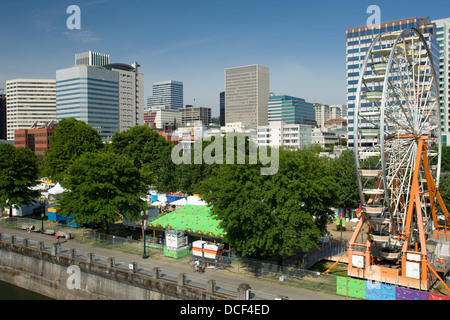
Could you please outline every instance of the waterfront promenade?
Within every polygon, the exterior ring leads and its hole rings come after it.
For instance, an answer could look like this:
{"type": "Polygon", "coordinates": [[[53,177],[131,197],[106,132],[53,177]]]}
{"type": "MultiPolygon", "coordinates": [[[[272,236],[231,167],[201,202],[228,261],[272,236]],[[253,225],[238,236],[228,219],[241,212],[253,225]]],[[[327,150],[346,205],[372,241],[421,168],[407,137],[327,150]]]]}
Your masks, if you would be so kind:
{"type": "MultiPolygon", "coordinates": [[[[245,283],[250,285],[252,292],[256,292],[258,296],[264,296],[266,300],[278,296],[288,297],[291,300],[343,300],[345,297],[307,290],[276,283],[265,281],[233,274],[225,271],[216,271],[208,269],[203,273],[194,272],[189,265],[149,258],[145,259],[137,255],[98,247],[80,243],[77,239],[71,239],[69,240],[61,240],[61,247],[68,250],[72,249],[105,257],[113,257],[117,261],[123,262],[127,264],[137,263],[138,268],[145,268],[150,270],[155,267],[159,268],[164,272],[175,274],[185,273],[198,278],[202,278],[205,282],[208,280],[214,280],[218,283],[225,283],[227,286],[237,288],[240,284],[245,283]]],[[[43,234],[33,232],[29,233],[23,230],[4,228],[0,228],[0,233],[7,235],[12,235],[21,238],[27,238],[34,241],[42,241],[48,245],[55,243],[55,237],[43,234]]]]}

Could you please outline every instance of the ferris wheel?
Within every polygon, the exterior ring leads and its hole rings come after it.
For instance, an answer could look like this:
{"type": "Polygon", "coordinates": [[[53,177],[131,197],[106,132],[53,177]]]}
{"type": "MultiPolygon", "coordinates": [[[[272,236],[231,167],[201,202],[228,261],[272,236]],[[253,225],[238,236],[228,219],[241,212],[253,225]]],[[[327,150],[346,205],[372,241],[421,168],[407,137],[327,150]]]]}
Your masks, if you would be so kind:
{"type": "Polygon", "coordinates": [[[445,212],[447,221],[449,217],[438,191],[441,157],[441,124],[438,85],[433,59],[426,41],[419,30],[413,28],[402,31],[380,34],[372,41],[360,70],[360,76],[356,94],[354,120],[354,149],[357,180],[362,208],[364,222],[367,223],[369,244],[365,245],[371,256],[371,260],[405,261],[405,252],[415,250],[426,257],[425,244],[427,232],[438,227],[436,216],[436,207],[438,203],[445,212]]]}

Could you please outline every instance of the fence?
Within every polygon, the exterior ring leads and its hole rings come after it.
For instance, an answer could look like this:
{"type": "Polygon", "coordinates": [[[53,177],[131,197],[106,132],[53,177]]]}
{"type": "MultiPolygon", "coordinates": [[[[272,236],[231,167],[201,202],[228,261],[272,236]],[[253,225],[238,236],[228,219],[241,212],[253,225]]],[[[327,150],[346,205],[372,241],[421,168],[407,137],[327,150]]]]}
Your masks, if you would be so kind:
{"type": "MultiPolygon", "coordinates": [[[[281,266],[271,262],[238,257],[229,252],[229,256],[223,256],[216,260],[204,260],[209,268],[246,276],[297,287],[334,294],[336,293],[336,284],[335,275],[325,275],[305,269],[310,267],[320,260],[331,256],[345,253],[347,243],[334,240],[322,243],[317,248],[308,252],[303,252],[287,260],[285,265],[281,266]]],[[[58,223],[59,224],[45,222],[44,228],[51,228],[56,231],[69,233],[84,243],[98,246],[103,248],[112,249],[128,253],[142,255],[144,248],[143,241],[103,234],[96,231],[82,228],[78,229],[58,223]]],[[[197,259],[192,254],[176,259],[164,256],[164,239],[154,238],[146,236],[146,256],[183,264],[188,264],[197,259]]],[[[23,225],[40,225],[41,221],[31,219],[14,217],[4,219],[0,226],[12,228],[19,228],[23,225]]],[[[266,293],[258,293],[254,292],[251,296],[252,299],[265,299],[270,296],[272,300],[276,296],[266,293]]],[[[187,278],[188,282],[199,284],[199,280],[187,278]]],[[[226,284],[221,284],[219,288],[227,288],[226,284]]],[[[124,267],[128,267],[127,263],[124,267]]]]}

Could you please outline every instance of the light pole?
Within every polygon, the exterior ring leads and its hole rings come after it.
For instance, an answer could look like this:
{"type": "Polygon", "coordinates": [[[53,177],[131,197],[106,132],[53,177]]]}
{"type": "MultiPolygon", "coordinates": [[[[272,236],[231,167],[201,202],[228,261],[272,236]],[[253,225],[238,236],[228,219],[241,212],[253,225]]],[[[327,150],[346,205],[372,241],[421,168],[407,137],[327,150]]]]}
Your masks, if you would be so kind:
{"type": "Polygon", "coordinates": [[[142,258],[145,259],[147,258],[146,251],[145,235],[146,223],[145,215],[144,211],[141,211],[142,223],[142,229],[143,241],[144,247],[143,254],[142,258]]]}
{"type": "Polygon", "coordinates": [[[45,199],[42,196],[40,200],[41,208],[41,228],[40,233],[43,234],[44,232],[44,220],[46,205],[45,199]]]}

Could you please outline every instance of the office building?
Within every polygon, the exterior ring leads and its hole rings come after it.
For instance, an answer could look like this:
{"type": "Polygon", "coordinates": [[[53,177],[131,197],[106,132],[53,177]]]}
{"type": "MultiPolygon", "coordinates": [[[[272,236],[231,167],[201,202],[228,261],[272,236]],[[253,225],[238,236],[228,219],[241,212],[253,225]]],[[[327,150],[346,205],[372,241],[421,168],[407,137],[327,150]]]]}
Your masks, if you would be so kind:
{"type": "Polygon", "coordinates": [[[6,95],[4,94],[0,94],[0,140],[7,140],[7,131],[6,112],[6,95]]]}
{"type": "Polygon", "coordinates": [[[326,128],[312,128],[311,139],[312,144],[316,144],[320,146],[325,150],[328,151],[332,149],[334,145],[335,145],[339,144],[340,140],[340,138],[338,134],[326,128]]]}
{"type": "Polygon", "coordinates": [[[270,91],[270,87],[269,68],[258,65],[244,66],[225,69],[225,123],[240,123],[244,127],[248,127],[256,129],[259,126],[263,126],[268,125],[268,103],[270,91]]]}
{"type": "Polygon", "coordinates": [[[109,55],[95,52],[91,51],[87,51],[89,52],[86,52],[75,54],[75,65],[100,66],[103,66],[109,64],[109,55]]]}
{"type": "Polygon", "coordinates": [[[115,132],[119,132],[119,74],[118,72],[95,66],[80,65],[69,68],[58,70],[56,72],[56,87],[57,91],[56,100],[56,117],[59,122],[63,118],[75,117],[78,120],[82,120],[98,131],[102,140],[107,140],[111,138],[115,132]]]}
{"type": "Polygon", "coordinates": [[[176,125],[177,127],[181,125],[182,121],[181,113],[177,110],[174,110],[162,108],[160,109],[155,108],[148,111],[144,112],[144,120],[145,124],[152,128],[161,129],[168,125],[176,125]]]}
{"type": "MultiPolygon", "coordinates": [[[[411,18],[388,22],[384,22],[376,26],[363,26],[346,29],[346,78],[348,118],[348,146],[353,148],[354,142],[354,133],[355,129],[354,118],[354,114],[357,88],[360,74],[360,70],[367,52],[374,38],[378,36],[380,33],[400,31],[410,28],[415,28],[423,34],[429,46],[435,66],[439,66],[439,48],[436,41],[434,24],[430,22],[430,18],[411,18]]],[[[375,103],[369,102],[361,105],[366,111],[372,111],[375,107],[375,103]]],[[[371,73],[370,69],[367,73],[371,73]]]]}
{"type": "Polygon", "coordinates": [[[225,91],[224,91],[220,93],[219,108],[220,106],[220,126],[225,126],[225,91]]]}
{"type": "Polygon", "coordinates": [[[347,117],[347,110],[346,105],[330,105],[329,108],[329,119],[346,119],[347,117]]]}
{"type": "Polygon", "coordinates": [[[211,122],[211,108],[199,107],[189,107],[185,108],[179,109],[181,116],[182,125],[190,124],[200,122],[204,125],[206,126],[210,124],[211,122]]]}
{"type": "Polygon", "coordinates": [[[48,122],[56,119],[56,83],[54,79],[15,79],[6,81],[6,110],[7,132],[7,140],[14,140],[14,134],[15,130],[24,129],[30,129],[36,126],[41,126],[48,122]]]}
{"type": "Polygon", "coordinates": [[[306,124],[311,125],[315,123],[315,114],[313,104],[305,101],[304,99],[285,95],[273,95],[269,97],[268,104],[268,118],[269,124],[272,122],[284,121],[287,124],[306,124]]]}
{"type": "Polygon", "coordinates": [[[325,122],[329,119],[330,115],[330,109],[329,105],[327,105],[319,103],[315,103],[313,104],[314,108],[315,116],[316,123],[318,127],[323,127],[325,122]]]}
{"type": "Polygon", "coordinates": [[[50,146],[50,137],[53,136],[56,130],[57,124],[55,121],[50,121],[41,128],[29,129],[20,129],[15,131],[15,135],[14,144],[15,147],[22,147],[27,148],[33,151],[36,155],[43,156],[46,150],[48,150],[50,146]]]}
{"type": "Polygon", "coordinates": [[[119,133],[129,129],[134,126],[144,124],[144,75],[138,71],[139,64],[136,62],[131,65],[118,63],[105,65],[104,68],[110,70],[118,72],[119,86],[119,133]]]}
{"type": "Polygon", "coordinates": [[[435,20],[432,22],[436,24],[436,39],[440,48],[439,55],[439,69],[435,72],[439,74],[439,91],[441,115],[441,126],[443,143],[448,146],[450,145],[450,17],[445,19],[435,20]]]}
{"type": "Polygon", "coordinates": [[[257,131],[257,140],[258,146],[269,147],[279,147],[283,146],[288,148],[299,149],[311,144],[312,142],[312,126],[303,124],[288,124],[284,121],[272,121],[266,126],[258,126],[257,131]]]}
{"type": "Polygon", "coordinates": [[[167,81],[159,82],[153,84],[153,95],[147,98],[147,107],[150,107],[164,105],[168,106],[170,109],[177,110],[183,108],[183,83],[178,81],[171,80],[167,81]]]}

